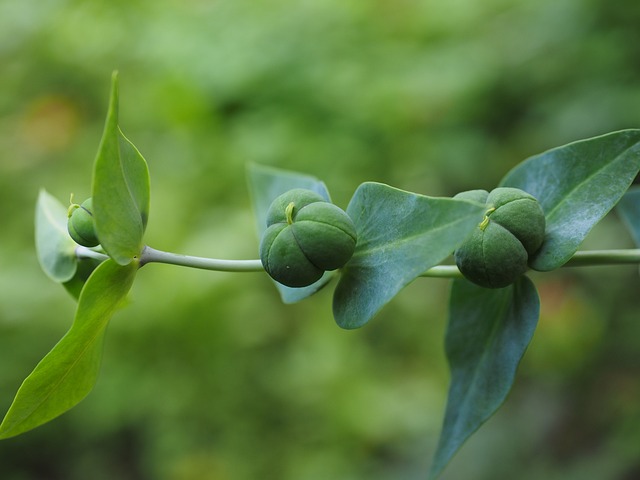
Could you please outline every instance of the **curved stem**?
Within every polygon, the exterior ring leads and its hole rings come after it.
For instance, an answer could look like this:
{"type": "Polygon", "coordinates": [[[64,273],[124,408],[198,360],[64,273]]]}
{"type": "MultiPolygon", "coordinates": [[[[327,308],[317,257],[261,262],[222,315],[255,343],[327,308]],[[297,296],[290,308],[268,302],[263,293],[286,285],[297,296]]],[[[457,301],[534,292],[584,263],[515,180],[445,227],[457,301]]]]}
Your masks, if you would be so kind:
{"type": "Polygon", "coordinates": [[[183,255],[157,250],[147,246],[143,250],[140,257],[140,266],[150,263],[162,263],[201,269],[217,271],[236,272],[258,272],[264,270],[260,260],[225,260],[183,255]]]}
{"type": "Polygon", "coordinates": [[[433,267],[420,275],[421,277],[438,278],[464,278],[464,277],[458,268],[454,265],[439,265],[434,267],[433,267]]]}
{"type": "Polygon", "coordinates": [[[83,246],[78,246],[75,251],[76,257],[80,259],[86,258],[90,258],[103,261],[108,259],[109,257],[108,255],[104,254],[83,246]]]}

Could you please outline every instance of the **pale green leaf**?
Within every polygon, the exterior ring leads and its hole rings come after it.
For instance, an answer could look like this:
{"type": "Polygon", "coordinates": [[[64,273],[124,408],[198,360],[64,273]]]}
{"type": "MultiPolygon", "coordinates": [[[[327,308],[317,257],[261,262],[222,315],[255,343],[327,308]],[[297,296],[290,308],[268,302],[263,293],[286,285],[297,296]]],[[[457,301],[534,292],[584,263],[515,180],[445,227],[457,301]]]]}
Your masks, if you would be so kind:
{"type": "Polygon", "coordinates": [[[22,384],[0,427],[0,439],[12,437],[32,429],[51,420],[73,407],[89,393],[96,381],[101,361],[104,335],[109,320],[130,289],[138,267],[137,261],[121,267],[111,260],[107,260],[97,267],[85,285],[80,296],[75,319],[69,331],[40,362],[22,384]]]}
{"type": "Polygon", "coordinates": [[[364,183],[356,191],[346,211],[356,226],[358,237],[355,254],[343,269],[334,295],[333,312],[338,325],[346,329],[358,328],[365,324],[404,287],[428,269],[440,263],[452,253],[481,221],[485,207],[479,203],[449,198],[434,198],[404,191],[380,183],[364,183]]]}
{"type": "Polygon", "coordinates": [[[449,320],[445,341],[446,352],[451,372],[451,380],[443,427],[430,472],[431,479],[437,477],[466,440],[502,405],[513,384],[517,368],[534,333],[539,315],[539,298],[534,285],[525,275],[514,284],[503,289],[488,289],[477,286],[463,279],[454,280],[451,290],[449,320]]]}
{"type": "MultiPolygon", "coordinates": [[[[330,201],[329,193],[324,183],[312,176],[275,168],[250,163],[247,168],[248,183],[259,239],[267,228],[267,212],[273,200],[280,195],[296,188],[302,188],[314,191],[323,196],[326,200],[330,201]]],[[[294,303],[308,297],[320,289],[329,282],[334,272],[326,272],[321,279],[309,286],[301,288],[291,288],[274,281],[278,289],[284,303],[294,303]]]]}
{"type": "Polygon", "coordinates": [[[35,240],[37,257],[43,271],[52,279],[57,282],[66,282],[73,278],[77,268],[77,261],[75,253],[76,244],[69,235],[67,229],[67,208],[51,195],[43,189],[39,194],[36,207],[35,222],[35,240]]]}
{"type": "Polygon", "coordinates": [[[640,130],[624,130],[562,146],[530,158],[511,170],[502,181],[500,185],[519,188],[535,196],[541,204],[546,217],[547,231],[543,245],[530,261],[532,268],[542,271],[557,269],[570,259],[591,229],[616,205],[640,170],[640,130]]]}
{"type": "Polygon", "coordinates": [[[150,192],[148,167],[145,160],[134,146],[124,136],[119,129],[118,118],[119,95],[117,76],[114,72],[109,108],[103,135],[94,166],[92,194],[94,215],[98,237],[102,246],[109,256],[121,265],[126,265],[139,255],[143,245],[142,241],[148,217],[150,192]]]}

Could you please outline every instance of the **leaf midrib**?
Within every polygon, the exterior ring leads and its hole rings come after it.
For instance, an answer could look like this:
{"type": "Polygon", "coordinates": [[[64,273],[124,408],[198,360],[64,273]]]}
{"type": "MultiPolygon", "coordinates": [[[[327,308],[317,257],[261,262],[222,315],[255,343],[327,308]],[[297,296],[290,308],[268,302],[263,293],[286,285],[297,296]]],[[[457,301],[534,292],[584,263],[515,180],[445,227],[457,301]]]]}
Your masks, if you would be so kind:
{"type": "Polygon", "coordinates": [[[561,201],[557,203],[549,212],[546,216],[547,219],[553,221],[554,219],[554,215],[562,205],[566,203],[567,199],[572,197],[575,192],[583,187],[585,183],[589,182],[592,179],[611,167],[612,165],[616,163],[626,154],[640,143],[640,141],[637,141],[618,154],[609,162],[605,163],[602,167],[595,170],[581,182],[577,184],[571,189],[569,190],[567,194],[562,197],[561,201]]]}

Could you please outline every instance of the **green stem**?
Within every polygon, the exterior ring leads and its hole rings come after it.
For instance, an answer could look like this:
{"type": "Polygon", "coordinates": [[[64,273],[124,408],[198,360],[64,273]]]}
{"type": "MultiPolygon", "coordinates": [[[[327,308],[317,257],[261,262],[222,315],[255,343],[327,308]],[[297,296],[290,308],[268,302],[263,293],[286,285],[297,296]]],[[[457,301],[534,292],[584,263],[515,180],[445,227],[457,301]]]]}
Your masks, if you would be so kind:
{"type": "MultiPolygon", "coordinates": [[[[640,249],[621,249],[619,250],[603,250],[581,251],[576,252],[573,257],[561,267],[574,267],[597,266],[611,265],[634,264],[640,264],[640,249]]],[[[424,277],[449,278],[464,278],[457,267],[453,265],[437,266],[428,270],[420,276],[424,277]]]]}
{"type": "Polygon", "coordinates": [[[640,263],[640,249],[626,249],[624,250],[602,250],[582,251],[576,252],[572,258],[563,267],[586,266],[613,265],[628,264],[636,264],[640,263]]]}
{"type": "Polygon", "coordinates": [[[264,270],[260,260],[225,260],[183,255],[157,250],[147,246],[143,250],[140,257],[140,266],[150,263],[162,263],[201,269],[217,271],[234,272],[256,272],[264,270]]]}
{"type": "Polygon", "coordinates": [[[78,246],[75,251],[76,257],[80,259],[87,258],[91,258],[102,261],[106,260],[110,257],[108,255],[101,253],[89,248],[82,246],[78,246]]]}
{"type": "MultiPolygon", "coordinates": [[[[162,263],[214,271],[237,272],[258,272],[264,270],[260,260],[225,260],[183,255],[158,250],[145,246],[141,254],[140,266],[150,263],[162,263]]],[[[623,250],[604,250],[582,251],[577,252],[563,267],[575,267],[628,264],[640,264],[640,249],[625,249],[623,250]]],[[[438,265],[424,272],[421,276],[435,278],[462,278],[462,274],[455,265],[438,265]]],[[[85,247],[79,246],[76,250],[77,258],[92,258],[100,260],[107,260],[108,256],[85,247]]]]}

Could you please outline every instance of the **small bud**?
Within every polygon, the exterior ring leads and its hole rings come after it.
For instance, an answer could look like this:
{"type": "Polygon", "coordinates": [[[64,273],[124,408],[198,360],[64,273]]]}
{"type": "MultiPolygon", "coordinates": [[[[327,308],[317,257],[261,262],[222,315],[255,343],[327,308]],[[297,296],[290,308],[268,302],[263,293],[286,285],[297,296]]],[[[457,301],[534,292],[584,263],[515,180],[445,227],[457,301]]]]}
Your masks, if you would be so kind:
{"type": "Polygon", "coordinates": [[[87,247],[94,247],[100,244],[95,229],[95,224],[92,211],[92,200],[90,197],[80,205],[70,205],[68,216],[68,231],[73,240],[80,245],[87,247]]]}

